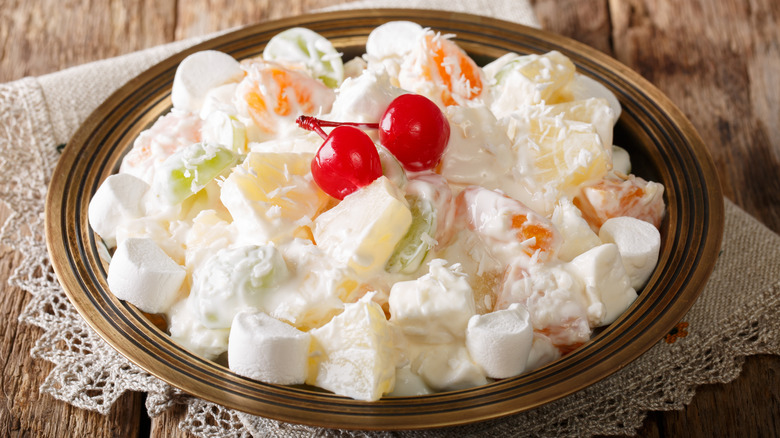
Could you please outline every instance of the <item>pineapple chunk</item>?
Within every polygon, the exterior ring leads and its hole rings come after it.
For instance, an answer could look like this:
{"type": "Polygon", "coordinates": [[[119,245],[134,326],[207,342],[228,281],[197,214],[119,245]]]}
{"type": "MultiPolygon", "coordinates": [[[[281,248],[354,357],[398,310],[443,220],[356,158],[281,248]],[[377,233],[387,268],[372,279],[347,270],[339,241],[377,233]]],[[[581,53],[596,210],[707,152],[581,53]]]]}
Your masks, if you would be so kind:
{"type": "MultiPolygon", "coordinates": [[[[507,57],[493,75],[495,85],[492,89],[493,101],[491,108],[497,118],[501,118],[517,110],[525,105],[532,105],[544,102],[548,104],[558,103],[556,92],[570,83],[574,77],[575,71],[575,66],[567,57],[556,51],[540,55],[530,55],[514,57],[507,57]]],[[[491,74],[493,69],[487,69],[491,74]]]]}
{"type": "Polygon", "coordinates": [[[403,195],[386,177],[382,176],[369,185],[349,195],[335,207],[321,214],[314,222],[313,234],[318,246],[337,261],[350,267],[359,275],[365,277],[382,270],[393,253],[395,247],[408,230],[412,222],[412,215],[403,195]]]}
{"type": "Polygon", "coordinates": [[[230,213],[239,230],[253,243],[263,243],[292,237],[292,233],[300,226],[309,224],[330,199],[314,182],[310,172],[311,154],[250,152],[241,166],[237,166],[222,185],[221,200],[230,213]]]}
{"type": "Polygon", "coordinates": [[[356,303],[346,305],[343,313],[336,316],[324,326],[310,331],[312,340],[307,383],[359,400],[370,401],[378,400],[383,394],[392,391],[395,383],[395,375],[398,358],[393,345],[393,331],[378,303],[372,301],[373,293],[368,293],[356,303]]]}
{"type": "Polygon", "coordinates": [[[553,189],[573,196],[581,185],[602,179],[607,173],[611,165],[611,147],[606,147],[592,124],[568,120],[559,115],[555,117],[544,117],[522,120],[512,119],[516,124],[510,129],[516,142],[524,146],[524,152],[530,164],[527,168],[520,169],[521,173],[536,183],[538,189],[553,189]]]}
{"type": "Polygon", "coordinates": [[[552,105],[546,107],[547,115],[552,116],[562,115],[565,120],[587,123],[592,125],[600,137],[603,145],[608,148],[612,146],[613,134],[613,129],[618,116],[611,107],[606,99],[600,98],[592,98],[584,100],[580,100],[552,105]]]}

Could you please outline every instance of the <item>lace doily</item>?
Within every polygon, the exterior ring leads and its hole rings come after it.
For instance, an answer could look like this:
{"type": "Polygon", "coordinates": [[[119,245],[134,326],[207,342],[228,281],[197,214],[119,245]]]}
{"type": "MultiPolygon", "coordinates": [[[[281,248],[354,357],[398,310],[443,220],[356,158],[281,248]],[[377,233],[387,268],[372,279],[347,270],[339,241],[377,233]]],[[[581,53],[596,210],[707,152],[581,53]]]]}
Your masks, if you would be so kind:
{"type": "Polygon", "coordinates": [[[32,356],[56,364],[41,387],[41,391],[80,408],[93,410],[105,414],[125,391],[147,392],[146,409],[153,418],[176,404],[187,404],[187,414],[179,426],[197,436],[255,437],[260,436],[410,437],[487,436],[585,436],[595,434],[632,434],[641,426],[646,411],[680,409],[690,402],[698,385],[732,380],[739,375],[745,355],[780,353],[780,238],[731,203],[726,201],[726,234],[721,255],[711,279],[701,297],[677,329],[640,358],[604,380],[566,398],[511,417],[461,427],[413,432],[369,432],[329,430],[289,424],[240,413],[184,394],[129,362],[92,331],[72,306],[57,281],[49,263],[44,234],[44,208],[47,185],[58,158],[57,147],[107,94],[136,72],[182,45],[135,56],[130,69],[118,61],[106,67],[122,72],[112,76],[94,67],[64,75],[37,79],[30,78],[0,86],[0,200],[12,211],[0,227],[0,245],[18,252],[23,258],[8,282],[33,296],[18,319],[44,329],[31,352],[32,356]],[[78,88],[67,88],[62,85],[106,78],[103,91],[86,94],[78,88]]]}

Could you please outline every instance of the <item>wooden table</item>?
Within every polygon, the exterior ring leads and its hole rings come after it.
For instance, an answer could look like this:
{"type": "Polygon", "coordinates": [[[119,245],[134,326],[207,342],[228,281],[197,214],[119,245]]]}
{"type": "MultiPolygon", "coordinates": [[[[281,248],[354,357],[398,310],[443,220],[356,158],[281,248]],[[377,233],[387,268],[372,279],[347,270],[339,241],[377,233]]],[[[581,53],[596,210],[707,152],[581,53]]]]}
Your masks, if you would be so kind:
{"type": "MultiPolygon", "coordinates": [[[[664,91],[693,122],[709,147],[719,171],[725,195],[775,231],[780,232],[780,20],[780,1],[766,0],[532,0],[533,5],[543,28],[577,39],[607,53],[631,67],[664,91]]],[[[240,2],[224,0],[189,0],[62,2],[55,0],[0,0],[0,82],[53,72],[68,67],[214,31],[300,13],[335,4],[339,0],[259,0],[240,2]]],[[[20,258],[6,251],[0,253],[1,309],[4,316],[1,330],[2,395],[0,399],[0,436],[91,437],[114,436],[187,436],[175,427],[182,412],[169,412],[151,421],[144,412],[144,394],[126,393],[106,416],[79,410],[37,391],[53,364],[30,358],[29,351],[40,333],[38,328],[18,324],[17,318],[30,296],[4,284],[20,258]]],[[[741,376],[731,383],[701,386],[690,405],[682,411],[650,412],[639,432],[640,436],[777,436],[780,425],[780,357],[759,356],[746,359],[741,376]]]]}

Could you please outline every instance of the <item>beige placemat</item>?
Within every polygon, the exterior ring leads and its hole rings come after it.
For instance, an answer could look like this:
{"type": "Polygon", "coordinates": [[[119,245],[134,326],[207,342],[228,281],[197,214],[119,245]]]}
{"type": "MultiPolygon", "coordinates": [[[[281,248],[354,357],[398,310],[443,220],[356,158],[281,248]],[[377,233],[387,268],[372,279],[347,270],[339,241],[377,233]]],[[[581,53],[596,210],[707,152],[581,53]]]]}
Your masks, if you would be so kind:
{"type": "MultiPolygon", "coordinates": [[[[185,395],[128,362],[94,333],[76,312],[51,273],[44,238],[44,202],[47,185],[58,158],[57,146],[65,143],[88,114],[116,88],[151,65],[205,38],[199,38],[162,46],[118,58],[97,62],[48,75],[0,85],[0,198],[14,213],[0,227],[0,243],[18,251],[24,258],[9,282],[34,296],[19,319],[45,329],[30,354],[56,364],[40,390],[80,408],[106,413],[123,391],[147,391],[147,410],[154,417],[178,402],[188,405],[186,417],[179,426],[199,436],[433,436],[586,436],[596,434],[633,434],[647,411],[680,409],[689,402],[700,384],[731,381],[738,376],[745,356],[756,354],[780,354],[780,238],[727,200],[726,205],[726,230],[721,255],[706,289],[674,334],[667,337],[634,362],[603,381],[573,395],[519,415],[463,427],[417,432],[348,432],[297,426],[248,415],[185,395]]],[[[419,7],[470,12],[533,25],[537,24],[527,1],[398,0],[358,2],[341,7],[419,7]]]]}

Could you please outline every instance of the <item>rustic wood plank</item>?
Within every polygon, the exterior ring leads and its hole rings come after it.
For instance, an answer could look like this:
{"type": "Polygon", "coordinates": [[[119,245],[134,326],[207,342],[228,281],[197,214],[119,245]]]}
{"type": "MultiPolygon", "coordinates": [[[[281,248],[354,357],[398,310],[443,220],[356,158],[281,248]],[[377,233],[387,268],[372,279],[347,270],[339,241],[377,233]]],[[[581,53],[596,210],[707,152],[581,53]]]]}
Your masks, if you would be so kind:
{"type": "Polygon", "coordinates": [[[611,30],[610,16],[607,0],[530,0],[542,28],[549,31],[569,37],[611,55],[612,51],[610,34],[611,30]]]}
{"type": "Polygon", "coordinates": [[[698,389],[692,403],[683,410],[663,412],[650,412],[643,426],[639,431],[639,436],[699,436],[704,437],[727,436],[774,436],[780,429],[780,360],[775,356],[755,356],[747,359],[739,378],[728,384],[716,384],[703,386],[698,389]]]}
{"type": "Polygon", "coordinates": [[[6,0],[0,11],[0,83],[27,76],[40,75],[83,63],[115,56],[172,41],[174,35],[175,3],[171,1],[144,0],[131,2],[117,0],[70,2],[66,5],[56,0],[6,0]]]}
{"type": "Polygon", "coordinates": [[[236,2],[229,0],[191,0],[184,2],[179,2],[175,34],[176,39],[183,39],[207,34],[213,32],[257,23],[263,21],[298,15],[341,3],[345,3],[345,0],[302,0],[291,2],[282,2],[275,0],[260,0],[249,2],[236,2]],[[217,14],[203,14],[205,10],[221,12],[217,14]]]}
{"type": "Polygon", "coordinates": [[[725,194],[776,232],[780,230],[780,157],[780,101],[777,91],[780,86],[777,74],[780,69],[780,28],[777,24],[780,16],[780,3],[774,0],[736,1],[690,1],[610,0],[610,9],[613,19],[613,44],[616,57],[648,79],[668,95],[693,122],[713,156],[725,194]]]}
{"type": "Polygon", "coordinates": [[[150,434],[150,438],[194,438],[194,435],[182,430],[178,426],[179,422],[185,417],[186,411],[186,407],[181,405],[177,405],[158,417],[152,419],[150,434]]]}
{"type": "MultiPolygon", "coordinates": [[[[71,436],[108,437],[121,436],[138,437],[141,410],[143,406],[141,394],[127,393],[116,402],[108,416],[75,408],[37,390],[53,367],[52,363],[32,358],[28,352],[42,333],[39,328],[19,323],[17,318],[31,297],[23,291],[3,284],[0,309],[4,322],[0,326],[0,365],[2,369],[0,376],[0,385],[3,389],[0,399],[0,436],[32,436],[55,437],[71,436]]],[[[7,279],[22,258],[3,248],[0,264],[0,279],[7,279]]],[[[0,221],[6,217],[7,209],[0,204],[0,221]]]]}

